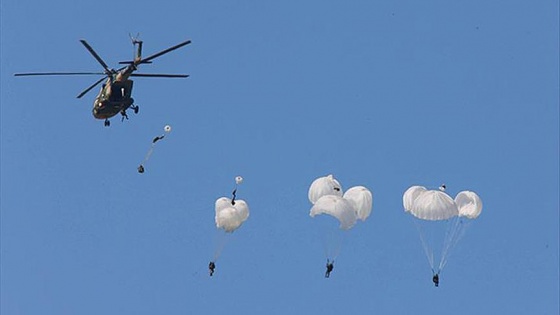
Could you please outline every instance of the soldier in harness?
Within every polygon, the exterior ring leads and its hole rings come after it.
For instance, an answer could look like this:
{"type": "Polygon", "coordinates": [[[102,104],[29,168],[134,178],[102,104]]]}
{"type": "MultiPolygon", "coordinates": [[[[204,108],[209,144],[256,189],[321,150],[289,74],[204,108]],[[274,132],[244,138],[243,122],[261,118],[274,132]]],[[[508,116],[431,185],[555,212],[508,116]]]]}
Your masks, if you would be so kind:
{"type": "Polygon", "coordinates": [[[328,278],[330,277],[330,273],[333,271],[334,267],[334,261],[330,262],[327,258],[326,270],[325,277],[328,278]]]}

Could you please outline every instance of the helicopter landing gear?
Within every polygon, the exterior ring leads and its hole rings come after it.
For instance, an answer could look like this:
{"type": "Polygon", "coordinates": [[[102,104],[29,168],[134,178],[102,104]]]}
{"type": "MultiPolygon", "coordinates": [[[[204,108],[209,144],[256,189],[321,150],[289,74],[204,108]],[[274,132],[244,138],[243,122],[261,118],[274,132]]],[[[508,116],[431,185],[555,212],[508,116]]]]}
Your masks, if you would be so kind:
{"type": "Polygon", "coordinates": [[[132,108],[135,114],[138,114],[139,110],[139,106],[133,105],[131,105],[130,108],[132,108]]]}
{"type": "Polygon", "coordinates": [[[128,120],[128,116],[126,112],[126,110],[122,109],[124,110],[120,110],[122,111],[120,112],[122,116],[121,121],[125,121],[123,120],[126,119],[128,120]]]}
{"type": "Polygon", "coordinates": [[[105,119],[104,124],[105,127],[109,127],[110,125],[110,121],[107,119],[105,119]]]}

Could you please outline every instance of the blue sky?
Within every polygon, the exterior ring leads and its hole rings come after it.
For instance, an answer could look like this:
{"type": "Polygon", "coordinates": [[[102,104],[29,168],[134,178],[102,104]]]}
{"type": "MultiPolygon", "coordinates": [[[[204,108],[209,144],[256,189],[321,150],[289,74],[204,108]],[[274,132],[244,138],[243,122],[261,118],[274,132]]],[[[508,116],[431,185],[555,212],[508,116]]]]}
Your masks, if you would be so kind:
{"type": "Polygon", "coordinates": [[[21,0],[1,2],[1,314],[212,314],[225,313],[314,314],[365,313],[392,314],[559,314],[559,6],[557,1],[283,1],[93,2],[21,0]],[[414,224],[403,211],[402,194],[411,184],[436,188],[445,181],[451,196],[462,190],[477,191],[484,204],[483,212],[454,250],[436,290],[414,224]],[[190,38],[193,43],[141,67],[144,73],[189,73],[190,79],[136,79],[133,94],[141,112],[122,124],[117,117],[109,129],[90,115],[96,89],[80,100],[75,96],[98,77],[13,77],[13,73],[39,71],[97,71],[101,68],[78,41],[85,38],[111,67],[134,54],[127,34],[140,32],[145,56],[190,38]],[[314,220],[310,218],[307,190],[314,178],[333,173],[345,188],[361,184],[369,188],[374,196],[372,216],[349,231],[330,279],[323,278],[325,258],[314,220]],[[236,174],[246,178],[237,195],[249,204],[251,216],[231,237],[217,263],[216,276],[208,278],[207,265],[215,249],[214,200],[231,194],[236,174]],[[135,172],[154,138],[167,123],[173,126],[171,134],[158,144],[142,175],[135,172]]]}

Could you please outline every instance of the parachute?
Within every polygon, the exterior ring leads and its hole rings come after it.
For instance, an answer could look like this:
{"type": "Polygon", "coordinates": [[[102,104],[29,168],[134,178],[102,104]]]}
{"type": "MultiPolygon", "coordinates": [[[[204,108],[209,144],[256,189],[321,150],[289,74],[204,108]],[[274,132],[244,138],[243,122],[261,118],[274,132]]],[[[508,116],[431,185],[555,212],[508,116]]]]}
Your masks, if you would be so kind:
{"type": "Polygon", "coordinates": [[[356,186],[351,188],[344,193],[343,198],[349,201],[352,205],[355,211],[357,216],[359,220],[365,221],[370,214],[371,214],[372,208],[373,197],[371,192],[363,186],[356,186]]]}
{"type": "Polygon", "coordinates": [[[232,194],[232,198],[224,197],[218,198],[215,202],[215,223],[218,232],[214,256],[209,265],[212,266],[210,274],[212,276],[215,267],[215,263],[221,254],[227,240],[232,233],[239,228],[249,217],[249,206],[244,200],[236,199],[236,195],[239,183],[240,185],[243,181],[242,176],[238,176],[234,179],[236,184],[232,194]]]}
{"type": "Polygon", "coordinates": [[[327,176],[318,178],[312,182],[308,193],[308,197],[311,203],[314,204],[318,201],[318,199],[325,195],[333,195],[342,197],[342,188],[339,182],[335,179],[332,174],[327,176]]]}
{"type": "Polygon", "coordinates": [[[410,211],[411,214],[420,219],[433,221],[442,220],[446,220],[458,215],[458,210],[457,206],[452,198],[444,192],[433,190],[426,190],[415,198],[410,211]]]}
{"type": "Polygon", "coordinates": [[[326,217],[335,219],[337,226],[328,221],[324,223],[323,230],[321,233],[325,241],[325,250],[328,261],[333,260],[337,257],[342,245],[342,232],[349,230],[355,225],[358,219],[364,221],[371,215],[373,197],[371,192],[363,186],[356,186],[349,189],[344,194],[341,184],[335,179],[333,175],[328,175],[314,180],[310,186],[308,193],[308,198],[312,204],[310,215],[313,218],[326,216],[326,217]]]}
{"type": "Polygon", "coordinates": [[[152,143],[144,159],[137,169],[139,173],[144,173],[145,171],[145,165],[150,158],[155,148],[156,143],[161,140],[165,138],[165,135],[170,133],[172,129],[170,125],[166,125],[165,127],[164,125],[164,132],[166,133],[160,136],[157,136],[153,138],[152,143]]]}
{"type": "Polygon", "coordinates": [[[471,191],[461,191],[455,198],[455,202],[457,205],[459,213],[459,216],[468,218],[469,219],[476,219],[480,214],[482,210],[482,202],[478,195],[471,191]]]}
{"type": "Polygon", "coordinates": [[[453,199],[445,191],[445,185],[441,185],[439,190],[429,190],[422,186],[413,186],[407,189],[403,195],[403,206],[406,212],[412,215],[420,235],[421,242],[435,277],[441,272],[445,266],[451,250],[455,247],[464,234],[472,219],[476,219],[480,215],[482,208],[482,204],[481,200],[477,194],[471,191],[462,191],[453,199]],[[437,248],[436,244],[441,244],[441,251],[437,248]],[[439,258],[439,262],[436,261],[437,257],[439,258]]]}
{"type": "Polygon", "coordinates": [[[332,216],[336,218],[340,223],[340,228],[346,230],[347,230],[353,227],[357,220],[357,215],[353,205],[350,201],[339,196],[333,195],[325,195],[318,200],[313,206],[310,211],[310,216],[313,217],[320,214],[327,214],[332,216]]]}
{"type": "Polygon", "coordinates": [[[244,200],[240,200],[234,201],[231,199],[226,197],[222,197],[217,199],[215,205],[215,220],[217,229],[222,229],[226,232],[230,233],[237,229],[246,221],[249,216],[249,209],[247,204],[244,200]]]}

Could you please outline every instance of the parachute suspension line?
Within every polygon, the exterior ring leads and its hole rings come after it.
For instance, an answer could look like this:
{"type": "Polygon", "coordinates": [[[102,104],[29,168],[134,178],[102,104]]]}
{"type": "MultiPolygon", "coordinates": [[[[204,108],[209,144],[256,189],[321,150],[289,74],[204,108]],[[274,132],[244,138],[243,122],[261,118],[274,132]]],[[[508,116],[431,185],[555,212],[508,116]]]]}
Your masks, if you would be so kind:
{"type": "Polygon", "coordinates": [[[337,226],[324,224],[322,227],[320,232],[324,250],[325,257],[329,260],[334,261],[340,255],[342,248],[344,240],[345,235],[344,231],[337,226]]]}
{"type": "Polygon", "coordinates": [[[463,237],[471,221],[462,217],[456,217],[449,227],[447,231],[443,249],[441,259],[439,266],[439,270],[442,270],[445,266],[448,260],[451,251],[458,243],[463,237]]]}
{"type": "Polygon", "coordinates": [[[218,259],[223,251],[225,247],[225,246],[231,237],[232,236],[229,235],[233,233],[228,233],[222,230],[218,229],[216,230],[215,241],[215,248],[213,257],[212,262],[217,262],[218,259]]]}
{"type": "Polygon", "coordinates": [[[416,226],[419,233],[424,252],[427,258],[430,265],[431,269],[434,274],[436,273],[434,261],[434,255],[433,251],[427,241],[426,238],[425,232],[419,222],[415,218],[414,222],[416,226]]]}
{"type": "Polygon", "coordinates": [[[445,237],[442,246],[440,261],[438,267],[438,273],[442,270],[447,261],[447,257],[452,247],[453,240],[457,232],[459,221],[458,217],[454,217],[449,220],[446,228],[445,237]]]}

